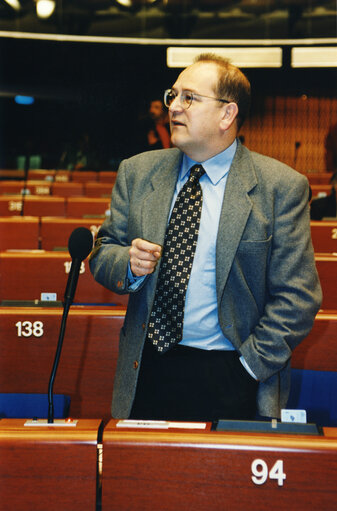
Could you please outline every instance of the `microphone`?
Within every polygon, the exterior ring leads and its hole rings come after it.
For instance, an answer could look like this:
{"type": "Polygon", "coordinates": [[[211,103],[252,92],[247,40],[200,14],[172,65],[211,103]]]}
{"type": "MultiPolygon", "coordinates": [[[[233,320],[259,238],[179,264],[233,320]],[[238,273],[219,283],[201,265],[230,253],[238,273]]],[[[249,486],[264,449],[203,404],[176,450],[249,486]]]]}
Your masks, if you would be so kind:
{"type": "Polygon", "coordinates": [[[70,306],[73,301],[77,285],[80,270],[82,261],[88,256],[92,249],[93,245],[93,236],[89,229],[82,227],[77,227],[71,234],[68,241],[68,249],[72,258],[72,262],[70,271],[64,296],[64,305],[69,304],[70,306]]]}
{"type": "Polygon", "coordinates": [[[77,227],[71,234],[68,241],[68,249],[72,258],[72,262],[70,271],[64,296],[63,308],[63,312],[57,348],[48,388],[48,423],[54,423],[54,418],[53,391],[53,387],[57,369],[59,363],[69,309],[73,301],[76,289],[82,261],[88,256],[93,246],[93,237],[89,229],[82,227],[77,227]]]}

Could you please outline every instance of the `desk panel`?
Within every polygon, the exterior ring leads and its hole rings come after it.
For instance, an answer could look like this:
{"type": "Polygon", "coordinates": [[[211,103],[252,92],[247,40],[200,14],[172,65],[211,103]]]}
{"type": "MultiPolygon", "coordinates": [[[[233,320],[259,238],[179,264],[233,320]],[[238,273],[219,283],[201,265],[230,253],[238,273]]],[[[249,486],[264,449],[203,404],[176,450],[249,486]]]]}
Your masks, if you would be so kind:
{"type": "Polygon", "coordinates": [[[311,511],[334,510],[337,498],[337,438],[326,429],[326,437],[303,437],[299,435],[284,435],[211,432],[194,433],[174,430],[160,431],[131,430],[116,428],[116,421],[111,421],[105,429],[103,440],[103,452],[102,510],[107,511],[117,510],[148,511],[204,511],[208,509],[214,511],[252,511],[287,510],[311,511]],[[264,484],[258,484],[252,480],[262,480],[254,474],[252,466],[255,461],[257,471],[262,469],[266,477],[264,484]]]}
{"type": "MultiPolygon", "coordinates": [[[[65,198],[58,197],[44,196],[25,196],[24,203],[24,216],[65,216],[65,198]]],[[[0,196],[0,216],[14,216],[12,215],[20,216],[22,208],[22,195],[9,195],[7,196],[0,196]]]]}
{"type": "MultiPolygon", "coordinates": [[[[60,362],[55,380],[54,393],[69,395],[71,399],[70,413],[71,417],[94,418],[100,417],[106,419],[111,417],[111,402],[114,376],[117,362],[119,333],[124,320],[125,310],[110,308],[103,309],[77,306],[73,306],[69,313],[60,362]]],[[[50,374],[54,360],[62,317],[62,309],[53,308],[29,307],[12,308],[0,307],[0,393],[47,393],[50,374]]]]}
{"type": "Polygon", "coordinates": [[[41,228],[40,232],[41,236],[41,248],[45,250],[53,250],[61,248],[67,249],[69,237],[74,229],[81,226],[89,229],[95,238],[103,220],[93,219],[73,218],[41,217],[41,228]]]}
{"type": "Polygon", "coordinates": [[[24,426],[25,420],[3,419],[0,423],[0,511],[96,511],[97,436],[100,420],[80,420],[77,426],[69,428],[37,427],[30,427],[24,426]]]}
{"type": "Polygon", "coordinates": [[[14,216],[12,217],[0,217],[0,250],[13,249],[39,249],[39,218],[26,216],[14,216]]]}
{"type": "Polygon", "coordinates": [[[328,196],[331,192],[331,185],[329,184],[320,183],[311,185],[312,195],[312,199],[328,196]]]}
{"type": "Polygon", "coordinates": [[[337,308],[337,255],[321,254],[317,253],[315,256],[315,260],[322,288],[323,294],[323,299],[321,307],[322,309],[333,310],[337,308]]]}
{"type": "MultiPolygon", "coordinates": [[[[0,300],[41,300],[41,293],[56,293],[56,300],[63,300],[65,290],[71,266],[71,258],[68,252],[50,252],[41,250],[31,251],[27,250],[20,252],[0,252],[0,300]]],[[[82,262],[74,303],[93,303],[98,304],[107,303],[117,305],[126,305],[128,301],[128,295],[119,295],[105,288],[94,280],[89,268],[88,259],[82,262]]]]}
{"type": "Polygon", "coordinates": [[[77,198],[67,198],[67,206],[66,217],[96,217],[100,216],[104,219],[106,213],[110,208],[110,198],[100,198],[81,197],[77,198]]]}
{"type": "Polygon", "coordinates": [[[292,367],[298,369],[305,369],[321,371],[337,371],[337,312],[334,313],[318,313],[311,331],[307,337],[297,346],[292,355],[292,367]]]}
{"type": "Polygon", "coordinates": [[[337,252],[337,218],[336,221],[310,221],[311,231],[311,235],[315,252],[320,253],[330,253],[337,252]]]}

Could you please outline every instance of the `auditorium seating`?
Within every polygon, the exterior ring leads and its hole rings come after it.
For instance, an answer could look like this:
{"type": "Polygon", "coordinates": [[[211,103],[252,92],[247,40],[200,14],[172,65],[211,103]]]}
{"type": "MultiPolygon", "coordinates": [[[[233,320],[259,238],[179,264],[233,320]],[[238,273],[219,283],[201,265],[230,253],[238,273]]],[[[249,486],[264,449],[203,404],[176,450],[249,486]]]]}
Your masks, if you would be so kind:
{"type": "Polygon", "coordinates": [[[0,181],[0,195],[20,195],[25,188],[27,194],[32,195],[51,195],[51,185],[49,182],[41,180],[28,180],[25,185],[24,180],[18,181],[13,181],[10,180],[6,181],[0,181]]]}
{"type": "Polygon", "coordinates": [[[40,248],[44,250],[58,250],[62,249],[67,250],[69,236],[75,228],[82,226],[87,228],[92,232],[93,236],[96,236],[99,228],[103,220],[75,218],[41,217],[40,234],[40,248]]]}
{"type": "Polygon", "coordinates": [[[337,254],[323,254],[315,253],[315,259],[316,265],[320,280],[323,292],[323,300],[321,305],[322,309],[333,310],[337,309],[337,287],[336,283],[337,269],[337,254]]]}
{"type": "Polygon", "coordinates": [[[66,205],[65,198],[61,197],[41,196],[31,196],[11,195],[7,196],[0,196],[0,216],[22,215],[22,207],[25,216],[60,216],[64,217],[66,213],[66,205]]]}
{"type": "Polygon", "coordinates": [[[331,191],[331,185],[327,184],[314,184],[316,185],[311,185],[312,197],[312,199],[321,197],[329,195],[331,191]]]}
{"type": "Polygon", "coordinates": [[[311,172],[313,173],[307,173],[305,174],[311,186],[312,185],[318,185],[322,184],[329,185],[332,176],[332,172],[320,172],[315,173],[311,172]]]}
{"type": "MultiPolygon", "coordinates": [[[[2,277],[0,283],[0,301],[15,300],[63,300],[64,293],[71,264],[71,258],[68,252],[55,252],[39,250],[28,251],[17,251],[0,252],[0,273],[2,277]]],[[[75,303],[101,304],[106,303],[113,305],[127,305],[128,295],[119,295],[110,291],[96,282],[90,272],[87,259],[82,262],[80,276],[74,300],[75,303]]]]}
{"type": "Polygon", "coordinates": [[[15,249],[39,249],[39,217],[22,216],[13,216],[11,217],[0,217],[0,250],[15,249]]]}
{"type": "Polygon", "coordinates": [[[110,198],[113,186],[114,185],[110,182],[105,183],[99,182],[88,182],[84,184],[84,192],[85,196],[90,197],[108,197],[110,198]]]}
{"type": "Polygon", "coordinates": [[[110,198],[105,198],[69,197],[67,201],[66,210],[66,217],[73,217],[84,218],[93,217],[103,218],[106,214],[110,207],[110,198]]]}
{"type": "MultiPolygon", "coordinates": [[[[69,312],[62,352],[54,386],[54,393],[70,396],[70,416],[82,418],[109,418],[114,377],[117,359],[119,334],[124,319],[125,309],[113,307],[86,307],[73,305],[69,312]]],[[[0,357],[2,361],[0,375],[0,392],[5,393],[46,393],[59,335],[63,309],[51,307],[0,307],[0,357]]]]}
{"type": "Polygon", "coordinates": [[[322,253],[330,253],[337,252],[337,218],[336,221],[310,221],[311,231],[311,235],[315,252],[322,253]]]}

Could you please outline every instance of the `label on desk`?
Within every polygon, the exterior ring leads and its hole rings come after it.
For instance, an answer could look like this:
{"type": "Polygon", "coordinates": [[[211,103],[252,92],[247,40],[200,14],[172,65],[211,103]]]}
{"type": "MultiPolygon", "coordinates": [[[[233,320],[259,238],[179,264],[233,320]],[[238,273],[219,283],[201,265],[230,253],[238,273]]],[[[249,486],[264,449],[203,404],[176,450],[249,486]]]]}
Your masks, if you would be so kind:
{"type": "Polygon", "coordinates": [[[116,425],[116,427],[135,428],[165,429],[173,428],[186,429],[206,429],[206,423],[186,422],[159,421],[145,420],[134,420],[128,419],[130,420],[119,420],[116,425]]]}

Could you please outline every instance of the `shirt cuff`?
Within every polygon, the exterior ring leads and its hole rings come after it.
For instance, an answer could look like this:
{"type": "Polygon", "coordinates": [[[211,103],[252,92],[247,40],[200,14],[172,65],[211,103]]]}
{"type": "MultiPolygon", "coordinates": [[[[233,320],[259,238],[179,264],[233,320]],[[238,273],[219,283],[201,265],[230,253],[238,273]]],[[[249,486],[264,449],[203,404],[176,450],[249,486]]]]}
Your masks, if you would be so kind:
{"type": "Polygon", "coordinates": [[[240,359],[239,359],[242,364],[247,371],[254,379],[258,381],[258,379],[254,373],[250,368],[245,360],[243,356],[240,356],[240,359]]]}
{"type": "Polygon", "coordinates": [[[131,272],[130,262],[128,263],[127,274],[127,289],[132,291],[136,291],[140,286],[146,277],[147,276],[137,276],[133,275],[132,270],[131,272]]]}

